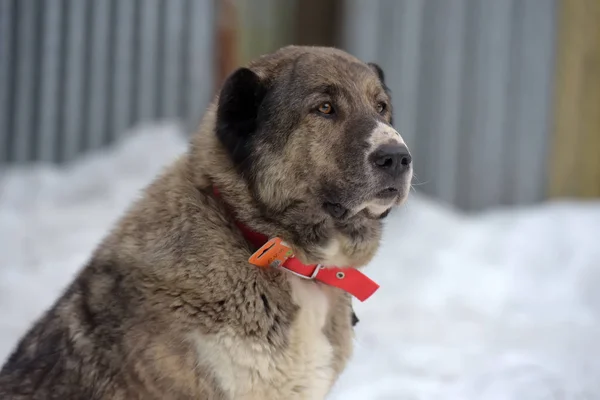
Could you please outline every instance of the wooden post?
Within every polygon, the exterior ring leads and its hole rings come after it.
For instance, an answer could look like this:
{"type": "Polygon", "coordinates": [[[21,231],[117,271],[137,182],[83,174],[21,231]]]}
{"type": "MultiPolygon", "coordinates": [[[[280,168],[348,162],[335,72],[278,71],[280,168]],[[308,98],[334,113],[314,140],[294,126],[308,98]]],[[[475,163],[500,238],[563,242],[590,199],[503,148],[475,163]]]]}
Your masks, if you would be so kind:
{"type": "Polygon", "coordinates": [[[235,4],[233,0],[217,0],[217,21],[215,47],[215,58],[216,62],[215,69],[215,89],[219,89],[229,74],[233,72],[238,65],[238,21],[235,4]]]}
{"type": "Polygon", "coordinates": [[[559,20],[554,124],[554,136],[548,162],[550,180],[549,185],[549,196],[556,197],[595,198],[600,196],[600,0],[560,0],[558,19],[559,20]]]}
{"type": "Polygon", "coordinates": [[[343,9],[343,0],[300,0],[296,2],[295,14],[296,18],[294,37],[294,44],[301,45],[334,46],[339,46],[339,29],[342,23],[343,9]]]}

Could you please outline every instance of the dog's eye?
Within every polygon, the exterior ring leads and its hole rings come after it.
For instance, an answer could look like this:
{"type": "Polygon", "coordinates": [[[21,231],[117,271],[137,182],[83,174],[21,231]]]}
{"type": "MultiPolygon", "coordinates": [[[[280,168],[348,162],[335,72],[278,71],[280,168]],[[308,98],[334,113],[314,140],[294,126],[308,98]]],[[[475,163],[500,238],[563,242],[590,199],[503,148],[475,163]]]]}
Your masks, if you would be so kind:
{"type": "Polygon", "coordinates": [[[383,114],[386,111],[387,107],[386,103],[382,102],[379,102],[377,105],[377,111],[379,114],[383,114]]]}
{"type": "Polygon", "coordinates": [[[330,115],[334,113],[333,106],[328,102],[324,102],[326,103],[322,103],[318,108],[318,111],[323,114],[330,115]]]}

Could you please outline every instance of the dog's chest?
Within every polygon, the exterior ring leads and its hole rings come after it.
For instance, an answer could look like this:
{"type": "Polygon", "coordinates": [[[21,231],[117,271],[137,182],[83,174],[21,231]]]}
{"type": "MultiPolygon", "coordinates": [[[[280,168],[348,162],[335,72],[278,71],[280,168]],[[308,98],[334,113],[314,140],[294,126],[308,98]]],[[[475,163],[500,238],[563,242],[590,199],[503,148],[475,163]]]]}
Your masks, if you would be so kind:
{"type": "Polygon", "coordinates": [[[276,351],[267,343],[253,343],[224,334],[216,336],[198,338],[198,354],[200,363],[207,364],[214,373],[222,388],[229,393],[231,399],[247,400],[262,399],[316,400],[324,399],[334,382],[336,375],[333,365],[334,355],[334,348],[323,331],[330,311],[329,298],[322,288],[313,283],[291,276],[292,299],[300,307],[288,333],[286,349],[276,351]]]}

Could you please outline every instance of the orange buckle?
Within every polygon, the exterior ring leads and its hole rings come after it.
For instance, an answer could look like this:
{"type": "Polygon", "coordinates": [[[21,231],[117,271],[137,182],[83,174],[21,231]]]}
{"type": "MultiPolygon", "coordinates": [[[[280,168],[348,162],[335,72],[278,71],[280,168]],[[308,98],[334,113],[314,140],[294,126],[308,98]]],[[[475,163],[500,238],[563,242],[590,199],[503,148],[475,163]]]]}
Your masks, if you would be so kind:
{"type": "Polygon", "coordinates": [[[292,249],[278,237],[271,239],[250,257],[248,261],[252,264],[259,267],[264,268],[272,267],[276,268],[282,266],[285,261],[293,255],[292,249]]]}

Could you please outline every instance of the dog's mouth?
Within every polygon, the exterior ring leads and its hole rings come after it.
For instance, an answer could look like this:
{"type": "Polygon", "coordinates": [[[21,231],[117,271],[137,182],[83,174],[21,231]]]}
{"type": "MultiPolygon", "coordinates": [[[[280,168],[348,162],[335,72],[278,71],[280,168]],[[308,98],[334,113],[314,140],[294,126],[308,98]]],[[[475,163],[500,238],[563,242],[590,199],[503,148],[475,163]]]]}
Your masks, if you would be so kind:
{"type": "Polygon", "coordinates": [[[389,187],[377,193],[375,197],[378,199],[387,200],[392,199],[398,196],[400,191],[396,188],[392,187],[389,187]]]}
{"type": "Polygon", "coordinates": [[[359,212],[364,208],[367,207],[371,213],[378,215],[393,207],[400,198],[403,197],[403,190],[397,186],[389,186],[376,192],[371,192],[366,203],[357,204],[342,202],[339,201],[339,197],[326,198],[322,204],[323,209],[333,218],[337,220],[344,220],[349,218],[359,212]]]}
{"type": "MultiPolygon", "coordinates": [[[[326,212],[335,219],[340,220],[347,218],[351,214],[351,210],[342,204],[338,202],[331,202],[327,201],[323,203],[323,207],[326,212]]],[[[394,187],[388,187],[376,193],[374,197],[377,202],[383,205],[384,204],[392,203],[400,194],[400,190],[394,187]]]]}

